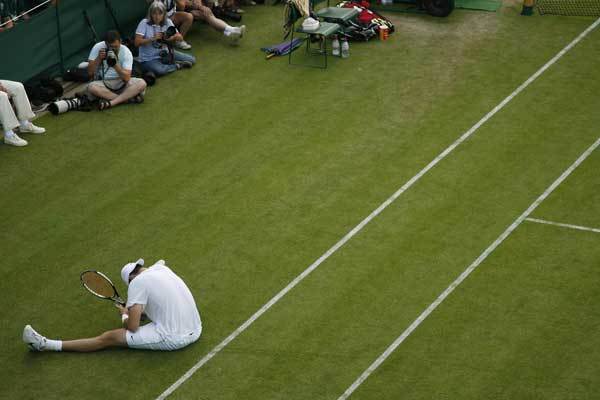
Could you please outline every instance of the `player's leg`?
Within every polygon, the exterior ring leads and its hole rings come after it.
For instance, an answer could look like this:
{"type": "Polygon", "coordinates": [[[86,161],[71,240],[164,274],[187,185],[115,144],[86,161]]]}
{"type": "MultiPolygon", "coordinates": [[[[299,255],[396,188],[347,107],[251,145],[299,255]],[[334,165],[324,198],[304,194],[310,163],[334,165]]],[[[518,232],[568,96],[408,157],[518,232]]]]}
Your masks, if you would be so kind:
{"type": "Polygon", "coordinates": [[[46,338],[34,330],[31,326],[27,325],[24,329],[23,334],[23,341],[28,345],[31,350],[38,351],[60,351],[83,352],[91,352],[113,347],[127,347],[126,334],[126,330],[122,328],[104,332],[104,333],[96,337],[64,341],[60,340],[54,340],[46,338]]]}
{"type": "Polygon", "coordinates": [[[107,331],[96,337],[92,338],[79,339],[75,340],[62,341],[62,351],[83,352],[91,352],[101,350],[112,347],[127,347],[126,336],[126,330],[122,328],[113,330],[107,331]]]}

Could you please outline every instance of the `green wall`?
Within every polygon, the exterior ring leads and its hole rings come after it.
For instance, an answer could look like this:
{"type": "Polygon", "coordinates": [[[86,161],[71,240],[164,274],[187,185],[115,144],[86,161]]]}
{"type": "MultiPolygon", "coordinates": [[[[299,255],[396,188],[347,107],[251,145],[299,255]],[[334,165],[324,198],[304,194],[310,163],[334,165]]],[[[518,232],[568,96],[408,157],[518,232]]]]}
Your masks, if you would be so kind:
{"type": "MultiPolygon", "coordinates": [[[[13,29],[0,33],[0,79],[26,81],[42,72],[59,73],[62,69],[71,67],[86,59],[89,51],[94,42],[93,36],[86,23],[83,14],[84,10],[89,15],[97,32],[101,36],[108,30],[116,28],[104,0],[60,0],[58,7],[50,7],[37,14],[29,21],[18,23],[13,29]]],[[[146,0],[112,0],[110,3],[125,35],[133,35],[135,27],[144,16],[147,5],[146,0]]]]}

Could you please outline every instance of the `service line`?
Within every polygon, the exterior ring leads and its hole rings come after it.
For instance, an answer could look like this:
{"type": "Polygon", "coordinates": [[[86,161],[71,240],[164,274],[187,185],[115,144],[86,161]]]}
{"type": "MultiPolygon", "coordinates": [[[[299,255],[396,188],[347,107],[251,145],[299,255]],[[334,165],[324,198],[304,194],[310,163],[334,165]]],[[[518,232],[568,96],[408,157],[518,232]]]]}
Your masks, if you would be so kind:
{"type": "Polygon", "coordinates": [[[600,17],[576,38],[559,52],[482,118],[478,122],[451,144],[379,206],[335,244],[258,310],[247,320],[216,346],[160,395],[156,399],[163,400],[175,391],[199,369],[256,321],[260,317],[333,254],[366,226],[370,222],[391,204],[403,193],[411,187],[441,161],[472,135],[485,123],[508,104],[512,100],[569,51],[597,26],[600,22],[600,17]]]}
{"type": "Polygon", "coordinates": [[[566,228],[584,231],[592,232],[596,233],[600,233],[600,229],[577,225],[555,222],[541,219],[533,218],[526,218],[527,221],[536,223],[549,225],[566,228]]]}
{"type": "Polygon", "coordinates": [[[458,276],[458,278],[449,285],[387,349],[354,381],[337,400],[345,400],[382,364],[407,337],[470,275],[470,274],[533,212],[585,159],[600,145],[600,138],[599,138],[568,168],[515,220],[484,252],[458,276]]]}

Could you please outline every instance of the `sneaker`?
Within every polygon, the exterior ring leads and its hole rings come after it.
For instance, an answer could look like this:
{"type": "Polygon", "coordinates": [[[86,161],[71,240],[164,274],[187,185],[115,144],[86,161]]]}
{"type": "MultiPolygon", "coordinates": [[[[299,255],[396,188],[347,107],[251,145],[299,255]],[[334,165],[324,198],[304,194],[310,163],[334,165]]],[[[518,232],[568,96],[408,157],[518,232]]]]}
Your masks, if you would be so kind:
{"type": "Polygon", "coordinates": [[[30,350],[35,351],[43,351],[46,347],[46,343],[47,339],[35,331],[30,325],[26,325],[24,328],[22,337],[23,341],[27,344],[30,350]]]}
{"type": "Polygon", "coordinates": [[[175,47],[176,47],[182,50],[188,50],[192,48],[192,46],[184,40],[179,41],[175,42],[175,47]]]}
{"type": "Polygon", "coordinates": [[[39,127],[35,125],[31,122],[30,122],[24,127],[20,126],[19,131],[21,133],[25,133],[42,134],[46,132],[45,128],[39,127]]]}
{"type": "Polygon", "coordinates": [[[192,68],[193,64],[191,61],[177,61],[176,64],[178,69],[188,69],[192,68]]]}
{"type": "Polygon", "coordinates": [[[20,147],[26,146],[28,143],[27,141],[21,138],[15,133],[14,132],[10,134],[5,133],[4,138],[4,143],[6,144],[15,146],[20,147]]]}
{"type": "Polygon", "coordinates": [[[243,25],[239,27],[240,38],[244,38],[243,37],[246,31],[246,27],[247,26],[243,25]]]}

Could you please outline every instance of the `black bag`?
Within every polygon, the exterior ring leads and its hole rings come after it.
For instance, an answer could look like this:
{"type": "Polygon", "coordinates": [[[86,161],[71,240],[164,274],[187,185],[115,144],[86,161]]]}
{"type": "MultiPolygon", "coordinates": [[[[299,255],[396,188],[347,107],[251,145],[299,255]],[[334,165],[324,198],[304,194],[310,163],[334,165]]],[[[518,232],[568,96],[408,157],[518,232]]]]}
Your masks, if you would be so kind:
{"type": "Polygon", "coordinates": [[[64,91],[60,82],[55,79],[51,79],[48,77],[43,77],[31,80],[25,83],[25,89],[31,103],[36,106],[39,106],[45,103],[49,103],[54,101],[62,96],[64,91]]]}
{"type": "Polygon", "coordinates": [[[73,68],[67,69],[63,75],[63,80],[71,82],[90,82],[90,77],[88,74],[87,68],[81,68],[75,67],[73,68]]]}

